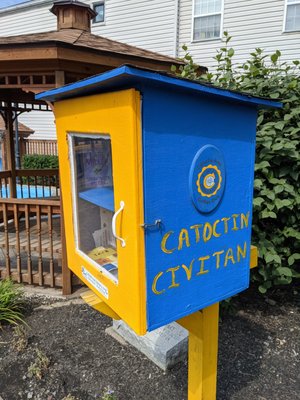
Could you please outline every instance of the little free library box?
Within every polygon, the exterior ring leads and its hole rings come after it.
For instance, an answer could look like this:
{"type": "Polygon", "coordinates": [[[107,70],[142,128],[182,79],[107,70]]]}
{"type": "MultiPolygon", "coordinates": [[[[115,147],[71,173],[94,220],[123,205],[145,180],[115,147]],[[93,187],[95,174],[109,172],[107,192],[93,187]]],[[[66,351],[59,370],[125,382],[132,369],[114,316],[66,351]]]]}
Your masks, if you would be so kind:
{"type": "Polygon", "coordinates": [[[56,89],[38,95],[36,98],[54,102],[57,130],[62,192],[67,243],[68,264],[75,274],[103,301],[138,334],[143,334],[242,291],[249,286],[249,271],[257,107],[281,107],[278,103],[130,66],[123,66],[114,70],[56,89]]]}

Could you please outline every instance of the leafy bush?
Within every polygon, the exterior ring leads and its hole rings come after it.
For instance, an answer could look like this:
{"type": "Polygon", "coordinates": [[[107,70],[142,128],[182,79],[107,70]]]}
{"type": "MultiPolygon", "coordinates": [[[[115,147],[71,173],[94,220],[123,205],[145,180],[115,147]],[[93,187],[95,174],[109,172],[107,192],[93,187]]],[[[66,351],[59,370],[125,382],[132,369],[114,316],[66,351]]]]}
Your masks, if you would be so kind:
{"type": "Polygon", "coordinates": [[[24,155],[22,161],[22,168],[27,169],[51,169],[49,168],[57,169],[58,167],[58,156],[52,155],[40,155],[35,154],[31,155],[24,155]]]}
{"type": "MultiPolygon", "coordinates": [[[[58,160],[58,156],[52,155],[39,155],[36,154],[32,155],[25,155],[22,160],[22,169],[58,169],[59,167],[58,160]]],[[[31,176],[33,177],[22,177],[22,181],[24,184],[50,186],[56,186],[57,182],[56,181],[56,177],[43,177],[39,176],[37,177],[31,176]]]]}
{"type": "Polygon", "coordinates": [[[15,284],[9,279],[5,279],[0,281],[0,327],[4,323],[12,324],[16,324],[24,322],[23,317],[22,311],[23,305],[23,291],[21,287],[15,284]]]}
{"type": "Polygon", "coordinates": [[[217,63],[216,72],[199,76],[197,72],[199,67],[195,64],[186,46],[182,47],[186,53],[184,57],[186,65],[180,67],[178,72],[175,66],[171,68],[182,77],[207,82],[226,89],[237,90],[268,98],[283,101],[283,110],[260,110],[257,125],[257,140],[254,191],[253,232],[252,241],[259,247],[259,267],[252,275],[253,279],[259,283],[259,289],[263,294],[274,285],[290,284],[294,278],[299,278],[300,240],[299,224],[300,218],[300,190],[299,186],[300,168],[300,143],[299,139],[300,127],[300,61],[296,60],[291,66],[280,62],[281,53],[277,51],[271,55],[265,55],[261,49],[257,48],[243,65],[234,68],[232,60],[235,52],[229,45],[231,38],[225,31],[225,46],[218,51],[215,59],[217,63]]]}

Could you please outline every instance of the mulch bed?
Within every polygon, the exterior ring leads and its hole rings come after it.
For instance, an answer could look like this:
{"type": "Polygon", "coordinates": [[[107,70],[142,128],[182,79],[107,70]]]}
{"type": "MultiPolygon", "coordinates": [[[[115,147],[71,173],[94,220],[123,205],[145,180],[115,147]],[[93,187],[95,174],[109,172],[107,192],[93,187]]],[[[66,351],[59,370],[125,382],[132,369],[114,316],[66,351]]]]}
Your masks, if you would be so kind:
{"type": "MultiPolygon", "coordinates": [[[[124,346],[105,333],[105,329],[111,325],[111,320],[85,305],[72,305],[45,310],[36,308],[46,299],[33,300],[25,318],[30,328],[26,333],[25,348],[16,350],[16,340],[12,327],[5,327],[0,334],[0,400],[61,400],[68,395],[72,395],[79,400],[101,399],[104,391],[108,386],[114,390],[118,400],[185,400],[187,396],[187,363],[181,363],[166,373],[162,371],[130,345],[124,346]],[[37,359],[36,349],[40,350],[50,362],[41,379],[29,374],[28,369],[37,359]]],[[[234,299],[235,315],[224,314],[220,323],[218,382],[218,400],[293,400],[300,399],[300,329],[299,296],[295,288],[288,291],[278,291],[266,299],[259,296],[251,289],[234,299]]]]}

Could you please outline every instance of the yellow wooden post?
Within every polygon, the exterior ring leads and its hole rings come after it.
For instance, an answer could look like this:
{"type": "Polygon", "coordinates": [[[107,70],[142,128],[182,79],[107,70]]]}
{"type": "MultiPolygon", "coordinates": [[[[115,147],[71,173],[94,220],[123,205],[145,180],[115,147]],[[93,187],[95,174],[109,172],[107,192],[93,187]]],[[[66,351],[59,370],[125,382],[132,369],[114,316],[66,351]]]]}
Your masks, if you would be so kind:
{"type": "Polygon", "coordinates": [[[216,400],[217,360],[218,346],[218,331],[219,309],[219,302],[202,310],[176,321],[189,331],[188,358],[188,400],[216,400]]]}
{"type": "MultiPolygon", "coordinates": [[[[188,400],[216,400],[217,376],[218,335],[219,307],[219,303],[216,303],[200,311],[194,313],[177,321],[182,326],[189,331],[188,356],[188,400]]],[[[250,268],[257,267],[258,253],[256,246],[251,246],[250,264],[250,268]]]]}

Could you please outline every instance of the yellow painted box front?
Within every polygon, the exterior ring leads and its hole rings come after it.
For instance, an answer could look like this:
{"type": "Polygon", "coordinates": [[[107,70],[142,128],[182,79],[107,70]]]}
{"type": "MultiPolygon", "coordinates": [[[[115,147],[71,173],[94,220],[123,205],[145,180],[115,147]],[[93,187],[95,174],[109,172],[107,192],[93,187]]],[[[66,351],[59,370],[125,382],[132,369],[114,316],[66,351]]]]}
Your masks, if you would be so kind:
{"type": "Polygon", "coordinates": [[[133,89],[113,93],[101,94],[75,99],[64,100],[55,103],[55,111],[58,139],[60,174],[67,245],[68,267],[103,300],[129,325],[139,334],[146,334],[145,265],[143,223],[142,157],[141,152],[141,128],[140,93],[133,89]],[[73,134],[91,137],[99,135],[109,135],[111,142],[113,184],[115,212],[119,207],[120,202],[124,202],[124,208],[118,217],[116,225],[117,234],[125,240],[125,247],[121,247],[121,242],[117,239],[118,275],[118,282],[107,276],[99,266],[78,249],[76,241],[76,213],[74,209],[74,196],[76,185],[73,178],[72,167],[72,155],[69,148],[70,138],[73,134]],[[99,291],[97,287],[105,288],[107,295],[103,295],[103,291],[99,291]]]}

